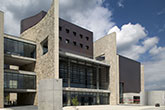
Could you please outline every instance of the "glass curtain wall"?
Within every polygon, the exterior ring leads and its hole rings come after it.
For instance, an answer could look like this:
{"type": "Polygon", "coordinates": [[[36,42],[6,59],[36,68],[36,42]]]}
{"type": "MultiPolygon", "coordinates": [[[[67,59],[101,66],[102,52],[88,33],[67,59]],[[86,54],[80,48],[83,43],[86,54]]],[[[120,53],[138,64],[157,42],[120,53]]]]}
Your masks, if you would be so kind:
{"type": "Polygon", "coordinates": [[[85,64],[86,63],[85,62],[78,62],[78,61],[65,58],[61,58],[60,56],[60,78],[64,79],[63,80],[63,86],[66,87],[71,86],[69,87],[83,88],[96,89],[96,67],[95,67],[91,65],[90,66],[85,64]],[[83,64],[81,63],[85,63],[84,64],[83,64]]]}
{"type": "Polygon", "coordinates": [[[36,58],[36,46],[32,44],[27,43],[15,40],[7,38],[4,38],[4,52],[5,54],[14,55],[23,56],[25,57],[36,58]]]}
{"type": "Polygon", "coordinates": [[[36,89],[36,76],[32,75],[19,74],[7,72],[5,72],[4,75],[4,88],[7,89],[36,89]]]}

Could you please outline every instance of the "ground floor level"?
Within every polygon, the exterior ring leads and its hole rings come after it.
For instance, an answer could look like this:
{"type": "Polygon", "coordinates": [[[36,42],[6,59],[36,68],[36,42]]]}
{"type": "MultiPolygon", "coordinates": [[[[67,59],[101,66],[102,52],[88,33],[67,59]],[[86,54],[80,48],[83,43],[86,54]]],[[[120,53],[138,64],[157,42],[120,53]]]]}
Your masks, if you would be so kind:
{"type": "MultiPolygon", "coordinates": [[[[165,106],[158,107],[150,106],[141,106],[139,105],[140,106],[135,105],[137,106],[129,105],[114,105],[116,106],[108,105],[96,105],[94,106],[78,106],[77,108],[80,110],[165,110],[165,106]]],[[[19,107],[13,107],[2,109],[0,109],[1,110],[38,110],[38,107],[36,106],[23,106],[19,107]]],[[[74,107],[66,106],[68,107],[63,107],[63,110],[75,110],[75,109],[74,107]]]]}

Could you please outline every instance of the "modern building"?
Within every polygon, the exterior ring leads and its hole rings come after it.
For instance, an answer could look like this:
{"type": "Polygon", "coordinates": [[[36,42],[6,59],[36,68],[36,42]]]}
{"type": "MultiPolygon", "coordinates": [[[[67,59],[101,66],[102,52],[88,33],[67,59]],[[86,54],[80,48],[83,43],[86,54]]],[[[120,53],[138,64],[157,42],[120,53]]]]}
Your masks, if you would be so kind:
{"type": "Polygon", "coordinates": [[[59,18],[58,4],[58,0],[53,0],[50,10],[46,13],[47,12],[42,11],[38,14],[31,17],[25,19],[21,21],[21,33],[18,37],[4,33],[4,13],[0,11],[0,107],[3,108],[4,106],[17,105],[38,105],[38,85],[41,79],[63,79],[63,106],[72,105],[72,98],[77,97],[80,105],[87,105],[110,104],[115,105],[123,102],[125,97],[131,96],[135,99],[139,99],[139,93],[144,90],[143,66],[138,62],[119,55],[117,55],[116,38],[116,33],[112,33],[97,40],[93,43],[93,33],[88,30],[71,23],[59,18]]]}

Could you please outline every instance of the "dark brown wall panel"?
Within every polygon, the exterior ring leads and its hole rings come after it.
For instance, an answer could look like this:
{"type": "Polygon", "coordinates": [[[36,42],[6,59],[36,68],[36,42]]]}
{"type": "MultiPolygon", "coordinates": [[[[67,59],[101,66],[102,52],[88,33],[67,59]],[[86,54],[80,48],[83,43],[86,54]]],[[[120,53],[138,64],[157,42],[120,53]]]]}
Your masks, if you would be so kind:
{"type": "Polygon", "coordinates": [[[141,77],[140,72],[140,63],[136,61],[132,60],[122,56],[119,56],[119,74],[120,82],[123,82],[124,84],[124,93],[139,93],[141,89],[140,90],[141,86],[140,77],[141,77]]]}

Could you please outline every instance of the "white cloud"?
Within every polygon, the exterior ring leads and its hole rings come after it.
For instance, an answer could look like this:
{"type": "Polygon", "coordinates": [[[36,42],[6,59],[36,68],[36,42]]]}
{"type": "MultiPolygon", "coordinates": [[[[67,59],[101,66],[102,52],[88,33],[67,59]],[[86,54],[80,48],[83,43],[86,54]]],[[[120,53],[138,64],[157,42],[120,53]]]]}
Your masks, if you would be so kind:
{"type": "Polygon", "coordinates": [[[46,12],[49,8],[52,0],[17,0],[13,2],[13,0],[0,0],[0,10],[3,11],[4,11],[5,17],[5,25],[4,23],[5,27],[5,33],[11,34],[19,36],[20,30],[20,21],[25,18],[28,17],[35,15],[35,14],[40,12],[42,10],[46,10],[46,12]]]}
{"type": "Polygon", "coordinates": [[[124,8],[124,3],[123,5],[124,0],[119,0],[117,3],[117,4],[119,7],[124,8]]]}
{"type": "MultiPolygon", "coordinates": [[[[112,27],[115,23],[111,21],[112,12],[106,8],[102,6],[104,0],[60,0],[60,17],[61,17],[66,20],[81,26],[90,30],[94,32],[94,40],[95,40],[105,35],[108,31],[108,29],[112,27]]],[[[50,7],[52,0],[16,0],[14,3],[13,0],[0,0],[1,4],[0,5],[0,10],[4,11],[5,13],[5,32],[9,34],[19,35],[20,29],[20,21],[25,18],[28,17],[29,17],[38,13],[42,10],[46,10],[47,11],[50,7]]]]}
{"type": "Polygon", "coordinates": [[[104,36],[108,32],[109,28],[111,28],[115,23],[111,21],[112,12],[106,8],[102,6],[103,2],[103,0],[68,0],[69,3],[66,3],[66,0],[61,0],[60,3],[60,16],[65,19],[70,21],[71,22],[75,23],[80,26],[88,29],[94,32],[94,40],[98,39],[104,36]]]}
{"type": "Polygon", "coordinates": [[[165,67],[164,69],[165,61],[165,47],[160,47],[154,46],[150,51],[150,52],[152,56],[151,60],[146,62],[144,62],[145,67],[144,69],[145,71],[144,70],[145,74],[145,86],[147,90],[165,90],[165,67]]]}
{"type": "Polygon", "coordinates": [[[110,29],[108,33],[116,32],[117,34],[117,41],[118,53],[122,55],[126,56],[130,58],[137,59],[135,60],[139,59],[140,55],[143,54],[151,48],[158,43],[158,38],[156,37],[147,37],[147,33],[146,29],[139,24],[135,24],[127,23],[129,24],[124,24],[121,28],[120,30],[117,26],[115,26],[111,29],[110,29]]]}

